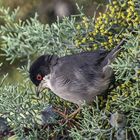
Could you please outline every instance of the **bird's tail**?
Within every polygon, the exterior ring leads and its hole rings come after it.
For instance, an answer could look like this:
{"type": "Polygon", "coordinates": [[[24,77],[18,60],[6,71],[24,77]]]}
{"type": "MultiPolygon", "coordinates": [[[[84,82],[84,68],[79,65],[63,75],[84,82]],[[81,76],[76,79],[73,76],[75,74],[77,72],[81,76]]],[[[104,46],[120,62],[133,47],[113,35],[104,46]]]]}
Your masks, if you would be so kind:
{"type": "Polygon", "coordinates": [[[114,49],[110,51],[101,64],[102,67],[103,65],[103,67],[107,65],[110,65],[114,60],[117,56],[118,54],[122,49],[122,47],[121,46],[127,41],[123,39],[114,49]]]}
{"type": "Polygon", "coordinates": [[[101,65],[103,69],[103,73],[104,77],[108,79],[108,78],[112,77],[113,73],[113,71],[110,65],[114,60],[117,56],[118,54],[122,49],[122,47],[121,46],[127,41],[123,40],[114,48],[114,49],[110,51],[101,64],[101,65]]]}

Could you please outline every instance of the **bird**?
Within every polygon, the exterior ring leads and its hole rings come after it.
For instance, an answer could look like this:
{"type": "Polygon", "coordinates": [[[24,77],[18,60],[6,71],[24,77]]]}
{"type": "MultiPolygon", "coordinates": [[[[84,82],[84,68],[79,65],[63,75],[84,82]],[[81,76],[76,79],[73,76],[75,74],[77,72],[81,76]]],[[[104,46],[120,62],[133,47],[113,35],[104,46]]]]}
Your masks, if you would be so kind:
{"type": "Polygon", "coordinates": [[[115,77],[113,69],[110,65],[114,60],[123,47],[120,47],[124,44],[124,40],[122,40],[117,46],[110,51],[101,48],[96,50],[92,51],[81,52],[76,54],[68,55],[61,57],[60,57],[56,55],[46,54],[39,56],[31,65],[29,71],[29,75],[32,82],[36,85],[37,89],[37,95],[39,96],[40,92],[44,90],[46,88],[50,89],[52,92],[61,98],[65,100],[73,103],[79,106],[79,107],[83,105],[82,104],[86,103],[89,104],[94,101],[97,95],[105,94],[109,88],[113,85],[115,77]]]}

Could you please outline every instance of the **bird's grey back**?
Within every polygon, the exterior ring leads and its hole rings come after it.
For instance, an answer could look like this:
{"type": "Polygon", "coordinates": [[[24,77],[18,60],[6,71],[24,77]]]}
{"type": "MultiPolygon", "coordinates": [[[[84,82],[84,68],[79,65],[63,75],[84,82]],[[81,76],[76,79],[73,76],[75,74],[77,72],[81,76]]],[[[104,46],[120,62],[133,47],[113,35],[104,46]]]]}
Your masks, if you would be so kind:
{"type": "Polygon", "coordinates": [[[68,79],[76,79],[78,73],[81,73],[82,76],[84,73],[84,78],[86,78],[86,80],[91,80],[94,75],[101,71],[100,63],[104,60],[108,53],[108,51],[104,50],[96,50],[98,51],[90,52],[83,52],[75,55],[71,55],[63,57],[61,57],[58,61],[58,63],[56,71],[58,76],[62,74],[67,76],[68,79]]]}

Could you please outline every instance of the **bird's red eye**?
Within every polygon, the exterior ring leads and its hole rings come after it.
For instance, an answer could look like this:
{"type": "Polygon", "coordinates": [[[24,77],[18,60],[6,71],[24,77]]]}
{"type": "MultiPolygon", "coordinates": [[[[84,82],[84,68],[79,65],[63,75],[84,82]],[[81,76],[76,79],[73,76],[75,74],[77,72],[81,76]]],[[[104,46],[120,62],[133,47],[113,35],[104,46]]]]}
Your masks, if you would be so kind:
{"type": "Polygon", "coordinates": [[[41,81],[43,78],[39,73],[36,77],[37,80],[41,81]]]}

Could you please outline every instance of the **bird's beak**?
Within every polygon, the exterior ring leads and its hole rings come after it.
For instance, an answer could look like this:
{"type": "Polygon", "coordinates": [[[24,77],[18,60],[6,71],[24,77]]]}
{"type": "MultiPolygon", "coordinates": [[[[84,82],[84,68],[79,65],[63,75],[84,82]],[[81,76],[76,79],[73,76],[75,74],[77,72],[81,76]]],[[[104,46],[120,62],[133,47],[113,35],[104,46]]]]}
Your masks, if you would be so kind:
{"type": "Polygon", "coordinates": [[[43,79],[39,85],[38,85],[36,89],[36,93],[37,97],[39,97],[39,93],[43,91],[44,89],[48,87],[47,84],[48,83],[44,80],[43,79]]]}

